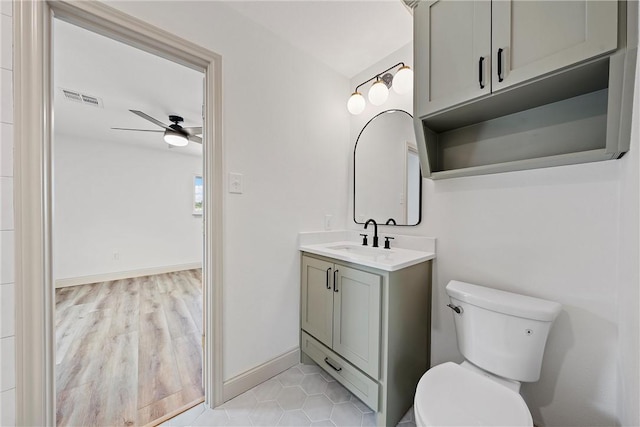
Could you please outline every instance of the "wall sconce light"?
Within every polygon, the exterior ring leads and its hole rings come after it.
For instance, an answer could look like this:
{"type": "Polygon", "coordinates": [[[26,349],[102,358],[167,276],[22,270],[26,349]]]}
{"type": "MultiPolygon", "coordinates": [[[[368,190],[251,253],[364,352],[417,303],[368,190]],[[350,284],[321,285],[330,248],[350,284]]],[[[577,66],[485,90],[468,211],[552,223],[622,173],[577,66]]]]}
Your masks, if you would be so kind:
{"type": "Polygon", "coordinates": [[[384,104],[388,98],[389,92],[389,87],[393,87],[394,91],[399,94],[405,94],[411,92],[413,87],[413,73],[410,67],[400,62],[358,85],[350,97],[347,103],[347,108],[350,113],[354,115],[358,115],[364,111],[366,104],[365,97],[357,90],[362,86],[370,82],[375,79],[375,81],[368,91],[368,98],[371,104],[378,106],[384,104]],[[400,67],[394,76],[388,72],[397,67],[400,67]]]}

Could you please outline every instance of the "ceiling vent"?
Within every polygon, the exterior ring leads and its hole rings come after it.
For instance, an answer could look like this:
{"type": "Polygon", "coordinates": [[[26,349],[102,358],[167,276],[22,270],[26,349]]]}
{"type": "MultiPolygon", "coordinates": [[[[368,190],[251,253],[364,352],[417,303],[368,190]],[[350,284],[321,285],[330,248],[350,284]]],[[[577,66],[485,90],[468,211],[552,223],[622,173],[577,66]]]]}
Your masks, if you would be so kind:
{"type": "Polygon", "coordinates": [[[60,88],[60,90],[65,99],[76,102],[100,108],[103,108],[103,102],[101,98],[99,98],[68,89],[60,88]]]}

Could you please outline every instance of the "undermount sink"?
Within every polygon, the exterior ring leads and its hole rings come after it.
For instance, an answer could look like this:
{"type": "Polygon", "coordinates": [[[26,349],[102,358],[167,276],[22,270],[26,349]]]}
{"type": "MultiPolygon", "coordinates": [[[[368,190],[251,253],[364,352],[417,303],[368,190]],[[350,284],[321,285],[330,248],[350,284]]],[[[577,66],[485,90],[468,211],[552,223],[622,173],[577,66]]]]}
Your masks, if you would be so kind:
{"type": "Polygon", "coordinates": [[[325,248],[332,250],[340,251],[344,251],[350,254],[360,256],[369,257],[373,257],[389,255],[393,253],[393,250],[387,249],[369,247],[361,245],[353,244],[343,244],[345,243],[332,246],[328,246],[325,248]]]}
{"type": "Polygon", "coordinates": [[[435,258],[434,252],[425,252],[395,247],[391,249],[375,248],[368,246],[364,246],[356,242],[350,241],[342,241],[321,244],[301,245],[299,250],[306,252],[331,258],[388,271],[395,271],[428,260],[435,258]]]}

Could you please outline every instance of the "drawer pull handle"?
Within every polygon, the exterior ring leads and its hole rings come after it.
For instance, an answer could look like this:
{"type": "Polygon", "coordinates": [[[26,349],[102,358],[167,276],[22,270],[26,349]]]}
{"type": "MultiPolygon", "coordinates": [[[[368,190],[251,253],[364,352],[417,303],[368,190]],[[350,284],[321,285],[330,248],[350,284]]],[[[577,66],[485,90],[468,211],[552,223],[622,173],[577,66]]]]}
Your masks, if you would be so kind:
{"type": "Polygon", "coordinates": [[[484,57],[480,57],[479,62],[479,84],[481,89],[484,89],[485,86],[484,81],[483,71],[484,67],[484,62],[485,58],[484,57]]]}
{"type": "Polygon", "coordinates": [[[336,372],[340,372],[342,369],[341,367],[337,367],[333,364],[331,362],[329,358],[327,357],[325,357],[324,361],[326,361],[324,362],[336,371],[336,372]]]}
{"type": "Polygon", "coordinates": [[[334,274],[333,291],[337,293],[339,290],[337,288],[337,278],[336,276],[339,271],[340,270],[336,269],[333,274],[334,274]]]}
{"type": "Polygon", "coordinates": [[[331,288],[329,276],[332,269],[331,267],[326,270],[326,287],[329,291],[331,288]]]}

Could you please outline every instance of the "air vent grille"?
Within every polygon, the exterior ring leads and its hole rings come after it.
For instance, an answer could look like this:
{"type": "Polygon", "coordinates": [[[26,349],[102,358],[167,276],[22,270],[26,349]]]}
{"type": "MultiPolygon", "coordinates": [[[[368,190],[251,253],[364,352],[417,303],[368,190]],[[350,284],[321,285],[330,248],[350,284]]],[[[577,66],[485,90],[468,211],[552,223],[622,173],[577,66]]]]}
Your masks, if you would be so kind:
{"type": "Polygon", "coordinates": [[[102,99],[97,97],[85,94],[75,91],[67,89],[62,88],[59,90],[63,93],[64,98],[70,101],[77,102],[87,105],[94,106],[94,107],[103,108],[103,103],[102,99]]]}
{"type": "Polygon", "coordinates": [[[79,93],[64,89],[62,89],[62,91],[66,99],[79,102],[83,102],[80,94],[79,93]]]}

